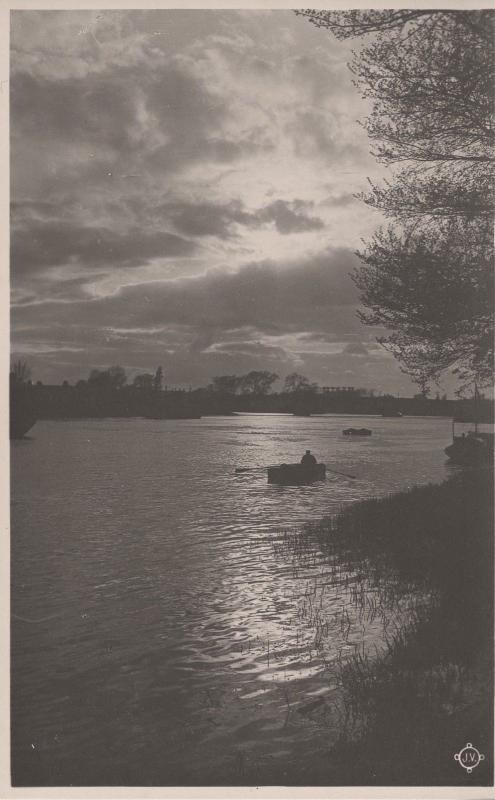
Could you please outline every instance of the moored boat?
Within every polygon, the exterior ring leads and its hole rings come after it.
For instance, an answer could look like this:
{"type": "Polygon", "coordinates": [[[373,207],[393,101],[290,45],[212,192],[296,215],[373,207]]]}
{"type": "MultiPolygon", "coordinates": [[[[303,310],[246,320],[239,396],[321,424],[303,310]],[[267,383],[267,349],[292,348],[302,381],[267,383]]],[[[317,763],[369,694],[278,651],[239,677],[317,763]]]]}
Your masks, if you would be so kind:
{"type": "Polygon", "coordinates": [[[22,439],[28,431],[35,425],[37,418],[34,414],[27,411],[15,411],[10,415],[10,439],[22,439]]]}
{"type": "Polygon", "coordinates": [[[494,431],[484,432],[479,430],[479,396],[476,383],[474,383],[474,402],[473,413],[474,431],[463,433],[459,436],[455,433],[456,422],[472,421],[463,417],[452,418],[452,443],[444,448],[444,452],[453,463],[463,466],[482,466],[494,463],[494,431]]]}
{"type": "Polygon", "coordinates": [[[354,428],[343,429],[343,435],[348,436],[371,436],[373,432],[369,429],[363,428],[358,429],[354,428]]]}
{"type": "Polygon", "coordinates": [[[22,439],[25,435],[35,424],[38,418],[37,411],[33,399],[32,387],[29,385],[17,385],[13,384],[10,389],[10,404],[9,427],[9,433],[10,439],[22,439]]]}
{"type": "Polygon", "coordinates": [[[492,463],[494,455],[494,438],[493,433],[474,433],[470,432],[466,435],[458,436],[454,436],[452,444],[443,449],[450,461],[463,466],[474,466],[492,463]]]}
{"type": "Polygon", "coordinates": [[[268,483],[272,484],[287,485],[305,485],[324,480],[326,476],[326,469],[325,464],[305,465],[298,463],[291,463],[267,468],[268,478],[268,483]]]}

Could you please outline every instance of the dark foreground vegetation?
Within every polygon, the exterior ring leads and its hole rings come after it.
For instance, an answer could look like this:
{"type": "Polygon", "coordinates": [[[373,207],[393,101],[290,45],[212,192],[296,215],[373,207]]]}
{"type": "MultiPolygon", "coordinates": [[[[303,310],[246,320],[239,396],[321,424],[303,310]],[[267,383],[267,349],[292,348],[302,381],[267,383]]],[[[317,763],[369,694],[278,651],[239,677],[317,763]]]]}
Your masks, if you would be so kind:
{"type": "MultiPolygon", "coordinates": [[[[410,613],[408,622],[388,635],[385,651],[378,655],[359,652],[342,664],[340,677],[342,712],[342,726],[339,739],[330,750],[315,757],[317,762],[302,768],[308,783],[334,785],[491,785],[493,780],[493,521],[492,471],[473,471],[454,477],[439,486],[426,486],[385,498],[361,502],[308,530],[332,562],[336,559],[363,574],[363,580],[375,586],[379,602],[390,603],[390,596],[412,593],[418,598],[410,613]],[[470,775],[455,760],[453,755],[471,741],[486,758],[470,775]]],[[[300,538],[293,541],[294,547],[305,547],[300,538]]]]}

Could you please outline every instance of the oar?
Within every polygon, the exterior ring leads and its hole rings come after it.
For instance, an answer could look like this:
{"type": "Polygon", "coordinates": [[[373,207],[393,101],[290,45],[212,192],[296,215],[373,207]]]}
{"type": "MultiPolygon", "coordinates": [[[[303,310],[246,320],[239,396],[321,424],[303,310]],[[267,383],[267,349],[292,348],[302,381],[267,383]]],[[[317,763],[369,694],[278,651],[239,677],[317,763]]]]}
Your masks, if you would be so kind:
{"type": "MultiPolygon", "coordinates": [[[[236,468],[235,471],[236,474],[241,473],[252,471],[266,470],[266,469],[275,467],[279,467],[281,465],[267,465],[269,466],[254,467],[250,467],[252,468],[246,467],[236,468]]],[[[336,474],[353,479],[356,479],[357,476],[335,470],[327,466],[326,465],[326,469],[336,474]]]]}
{"type": "Polygon", "coordinates": [[[327,466],[326,465],[326,469],[336,474],[344,476],[352,479],[356,479],[357,476],[346,473],[341,472],[333,469],[327,466]]]}
{"type": "Polygon", "coordinates": [[[242,473],[252,471],[265,470],[272,467],[277,467],[281,465],[267,465],[269,466],[251,467],[243,467],[237,468],[235,469],[235,473],[242,473]]]}

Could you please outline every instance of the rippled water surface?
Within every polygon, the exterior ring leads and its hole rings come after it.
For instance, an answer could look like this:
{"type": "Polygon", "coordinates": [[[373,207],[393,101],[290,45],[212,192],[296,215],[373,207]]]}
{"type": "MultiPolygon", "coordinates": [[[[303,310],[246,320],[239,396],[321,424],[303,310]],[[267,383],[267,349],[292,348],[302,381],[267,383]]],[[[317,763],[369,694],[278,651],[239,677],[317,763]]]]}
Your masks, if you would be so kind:
{"type": "Polygon", "coordinates": [[[18,783],[91,784],[243,783],[259,772],[282,784],[287,763],[338,732],[338,721],[331,715],[332,663],[353,646],[378,646],[385,635],[379,619],[357,615],[349,605],[348,582],[328,568],[318,551],[296,568],[293,559],[277,544],[282,531],[326,515],[347,503],[430,482],[439,482],[448,474],[443,449],[450,442],[450,420],[429,418],[382,419],[335,416],[309,418],[255,414],[179,421],[127,419],[38,422],[28,438],[12,445],[12,561],[14,765],[18,783]],[[297,461],[307,447],[332,468],[357,475],[355,480],[328,473],[326,482],[304,487],[268,486],[264,471],[234,474],[235,467],[297,461]],[[372,438],[343,438],[343,427],[372,427],[372,438]],[[315,644],[316,601],[319,621],[325,622],[323,647],[315,644]]]}

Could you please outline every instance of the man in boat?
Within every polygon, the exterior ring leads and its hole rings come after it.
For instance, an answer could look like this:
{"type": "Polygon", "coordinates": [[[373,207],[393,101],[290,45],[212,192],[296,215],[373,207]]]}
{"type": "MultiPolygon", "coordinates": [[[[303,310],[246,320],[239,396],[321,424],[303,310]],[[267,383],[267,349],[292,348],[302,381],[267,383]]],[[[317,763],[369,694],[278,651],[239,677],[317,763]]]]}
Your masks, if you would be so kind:
{"type": "Polygon", "coordinates": [[[310,450],[306,450],[306,452],[301,459],[301,464],[306,467],[312,467],[316,465],[317,464],[317,460],[310,450]]]}

